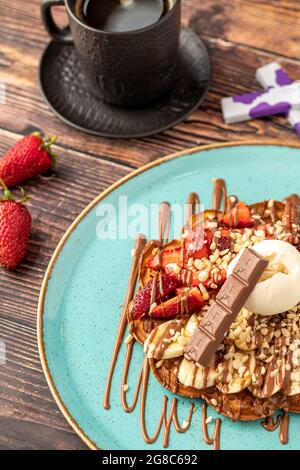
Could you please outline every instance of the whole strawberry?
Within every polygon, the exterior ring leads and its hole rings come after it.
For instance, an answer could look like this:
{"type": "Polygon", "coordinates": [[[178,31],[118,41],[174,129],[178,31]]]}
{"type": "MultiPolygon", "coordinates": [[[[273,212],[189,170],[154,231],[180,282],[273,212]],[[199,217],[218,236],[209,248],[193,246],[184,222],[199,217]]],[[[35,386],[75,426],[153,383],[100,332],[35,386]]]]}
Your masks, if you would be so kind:
{"type": "Polygon", "coordinates": [[[56,141],[57,137],[47,138],[43,139],[39,131],[26,136],[16,143],[11,148],[0,161],[0,176],[9,188],[20,184],[29,179],[31,179],[36,176],[47,172],[56,162],[56,156],[51,149],[51,145],[56,141]]]}
{"type": "Polygon", "coordinates": [[[12,195],[3,181],[0,178],[0,183],[4,190],[4,194],[2,198],[0,198],[0,264],[7,269],[15,269],[27,255],[29,246],[29,239],[32,221],[31,216],[27,208],[20,202],[15,201],[12,195]]]}

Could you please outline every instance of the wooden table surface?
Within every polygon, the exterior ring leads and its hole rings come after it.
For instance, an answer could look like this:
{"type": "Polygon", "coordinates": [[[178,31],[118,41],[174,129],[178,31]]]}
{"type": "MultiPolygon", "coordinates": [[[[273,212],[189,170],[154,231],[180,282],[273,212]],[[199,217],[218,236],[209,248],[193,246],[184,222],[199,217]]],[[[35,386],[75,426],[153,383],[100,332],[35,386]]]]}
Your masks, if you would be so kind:
{"type": "MultiPolygon", "coordinates": [[[[56,134],[60,137],[55,148],[59,161],[55,177],[50,180],[38,179],[25,185],[31,198],[28,204],[33,217],[33,229],[29,256],[15,272],[6,272],[0,269],[0,340],[6,341],[6,364],[0,367],[0,449],[83,449],[87,448],[63,418],[50,393],[40,364],[36,335],[36,315],[39,292],[44,273],[56,246],[66,229],[87,204],[104,189],[131,170],[165,155],[197,145],[235,140],[264,139],[278,139],[289,143],[299,142],[299,138],[288,126],[285,118],[264,119],[228,126],[224,124],[220,111],[220,99],[231,94],[240,94],[257,88],[254,76],[256,68],[273,60],[280,61],[293,79],[300,79],[300,2],[296,0],[183,0],[183,23],[193,28],[205,41],[210,51],[213,65],[213,78],[209,94],[201,108],[184,122],[175,128],[153,137],[129,140],[112,140],[86,135],[63,124],[53,114],[41,97],[37,83],[37,69],[40,56],[49,39],[41,24],[39,0],[0,0],[0,81],[5,82],[7,91],[5,104],[0,105],[0,155],[32,128],[42,129],[46,134],[56,134]]],[[[64,22],[64,13],[57,11],[60,20],[64,22]]]]}

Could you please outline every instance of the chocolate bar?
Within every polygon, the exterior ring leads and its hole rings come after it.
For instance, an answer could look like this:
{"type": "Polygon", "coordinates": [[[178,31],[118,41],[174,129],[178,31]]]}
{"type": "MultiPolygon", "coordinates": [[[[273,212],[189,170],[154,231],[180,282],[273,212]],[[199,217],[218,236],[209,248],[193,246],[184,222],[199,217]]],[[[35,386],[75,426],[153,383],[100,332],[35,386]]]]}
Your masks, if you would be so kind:
{"type": "MultiPolygon", "coordinates": [[[[262,87],[266,90],[273,87],[280,87],[288,85],[293,83],[293,81],[282,68],[277,62],[272,62],[257,69],[256,74],[256,78],[258,82],[262,87]]],[[[292,109],[287,113],[287,117],[291,125],[296,132],[300,135],[300,110],[292,109]]]]}
{"type": "Polygon", "coordinates": [[[268,265],[267,261],[252,249],[247,248],[242,254],[232,273],[227,279],[217,295],[213,304],[212,304],[192,337],[185,347],[185,357],[203,366],[206,366],[214,353],[222,342],[226,333],[250,295],[263,272],[268,265]]]}
{"type": "Polygon", "coordinates": [[[300,109],[300,84],[296,82],[280,87],[272,87],[265,91],[256,91],[238,96],[223,98],[221,101],[222,111],[225,122],[229,124],[233,123],[246,121],[250,119],[255,119],[261,117],[277,114],[285,114],[289,112],[293,109],[300,109]]]}

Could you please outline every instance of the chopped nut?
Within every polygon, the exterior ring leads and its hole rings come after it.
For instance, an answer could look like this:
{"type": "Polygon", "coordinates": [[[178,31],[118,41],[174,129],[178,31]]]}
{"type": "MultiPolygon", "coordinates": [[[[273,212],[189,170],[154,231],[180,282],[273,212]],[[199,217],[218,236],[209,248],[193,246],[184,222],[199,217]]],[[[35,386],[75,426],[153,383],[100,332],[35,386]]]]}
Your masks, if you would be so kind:
{"type": "Polygon", "coordinates": [[[215,406],[217,406],[218,403],[216,399],[215,400],[214,398],[210,400],[212,405],[215,406]]]}
{"type": "Polygon", "coordinates": [[[235,359],[234,361],[233,359],[232,365],[234,369],[239,370],[239,369],[242,365],[242,362],[239,360],[235,359]]]}
{"type": "Polygon", "coordinates": [[[207,271],[202,271],[198,274],[198,278],[200,282],[205,282],[208,278],[209,276],[207,271]]]}
{"type": "Polygon", "coordinates": [[[187,429],[188,428],[190,423],[188,422],[190,421],[184,420],[181,427],[184,429],[187,429]]]}
{"type": "Polygon", "coordinates": [[[228,353],[224,355],[224,359],[226,360],[230,360],[232,358],[233,354],[234,353],[229,352],[228,353]]]}
{"type": "Polygon", "coordinates": [[[200,260],[199,259],[195,259],[194,262],[194,267],[198,270],[200,271],[204,269],[205,267],[205,263],[204,263],[200,260]]]}
{"type": "Polygon", "coordinates": [[[242,332],[242,330],[240,326],[238,326],[234,331],[235,337],[238,338],[239,338],[239,337],[242,332]]]}
{"type": "Polygon", "coordinates": [[[130,333],[126,338],[125,340],[125,344],[127,344],[127,345],[131,343],[134,338],[130,333]]]}
{"type": "Polygon", "coordinates": [[[122,389],[125,393],[129,388],[128,384],[123,384],[122,389]]]}
{"type": "Polygon", "coordinates": [[[262,230],[255,230],[255,235],[260,238],[265,238],[265,232],[262,230]]]}
{"type": "Polygon", "coordinates": [[[273,359],[274,355],[272,355],[268,357],[265,361],[266,363],[270,363],[273,359]]]}
{"type": "Polygon", "coordinates": [[[204,300],[208,300],[209,298],[209,294],[205,287],[201,282],[198,286],[199,289],[201,294],[202,294],[204,300]]]}
{"type": "Polygon", "coordinates": [[[210,417],[207,417],[206,422],[206,424],[208,424],[212,422],[213,420],[212,416],[208,416],[210,417]]]}
{"type": "Polygon", "coordinates": [[[275,369],[274,370],[270,372],[270,377],[272,378],[278,375],[279,371],[277,368],[275,369]]]}
{"type": "Polygon", "coordinates": [[[155,365],[156,369],[160,368],[162,366],[163,362],[163,360],[159,360],[155,365]]]}
{"type": "Polygon", "coordinates": [[[233,251],[236,253],[238,253],[240,251],[241,247],[241,245],[240,245],[236,243],[235,243],[233,247],[233,251]]]}
{"type": "Polygon", "coordinates": [[[216,222],[209,222],[207,225],[208,228],[213,229],[218,227],[218,223],[216,222]]]}

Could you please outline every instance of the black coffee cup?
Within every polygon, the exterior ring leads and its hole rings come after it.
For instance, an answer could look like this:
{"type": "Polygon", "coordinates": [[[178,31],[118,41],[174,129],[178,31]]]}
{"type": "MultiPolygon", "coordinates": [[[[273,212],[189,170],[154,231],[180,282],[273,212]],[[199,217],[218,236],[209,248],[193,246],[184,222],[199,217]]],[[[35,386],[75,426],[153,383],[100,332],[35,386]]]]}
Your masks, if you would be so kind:
{"type": "Polygon", "coordinates": [[[41,7],[42,17],[45,27],[53,39],[64,43],[73,43],[78,52],[88,88],[97,97],[110,104],[121,106],[139,106],[155,100],[165,93],[171,86],[175,78],[175,71],[178,53],[181,12],[181,0],[171,0],[169,10],[155,23],[144,28],[126,32],[111,32],[93,28],[87,24],[75,14],[76,0],[42,0],[41,7]],[[56,25],[53,18],[51,8],[58,5],[65,5],[69,20],[69,27],[63,30],[56,25]]]}

